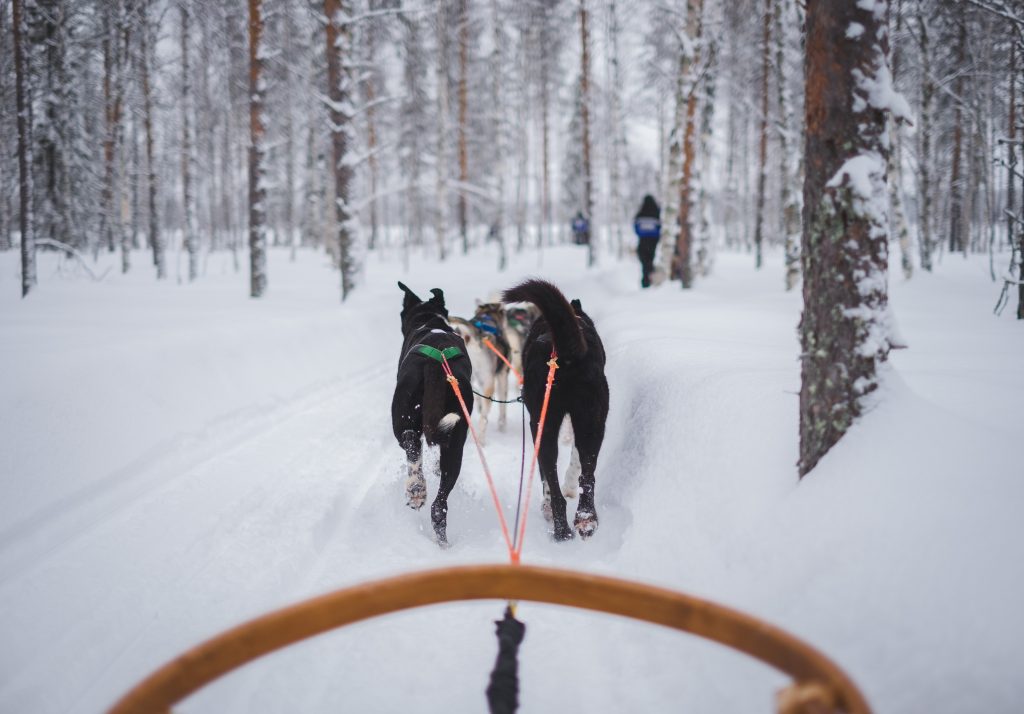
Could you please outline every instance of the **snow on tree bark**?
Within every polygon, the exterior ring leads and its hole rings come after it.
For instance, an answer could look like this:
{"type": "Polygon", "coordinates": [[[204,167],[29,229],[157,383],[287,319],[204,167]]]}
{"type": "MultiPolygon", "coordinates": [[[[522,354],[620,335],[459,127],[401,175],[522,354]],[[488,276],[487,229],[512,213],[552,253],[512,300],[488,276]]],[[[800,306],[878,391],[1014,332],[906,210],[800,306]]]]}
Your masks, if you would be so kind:
{"type": "Polygon", "coordinates": [[[467,254],[469,250],[468,227],[468,206],[465,188],[469,181],[467,136],[468,86],[469,19],[468,12],[468,0],[459,0],[458,9],[458,56],[459,60],[457,97],[458,103],[458,156],[460,189],[457,197],[459,230],[463,254],[467,254]]]}
{"type": "Polygon", "coordinates": [[[345,301],[353,287],[355,268],[353,251],[356,234],[355,217],[349,206],[349,191],[353,172],[351,158],[347,154],[352,141],[352,103],[353,90],[349,67],[352,62],[352,28],[349,7],[341,0],[325,0],[325,13],[327,20],[327,73],[329,114],[335,194],[334,198],[339,268],[341,275],[341,300],[345,301]]]}
{"type": "Polygon", "coordinates": [[[696,156],[696,131],[699,75],[697,71],[701,58],[701,52],[703,0],[689,0],[687,8],[687,34],[692,45],[689,49],[689,59],[686,63],[686,76],[683,83],[687,89],[684,131],[682,149],[682,172],[679,195],[679,233],[675,248],[675,267],[673,278],[678,279],[683,289],[692,288],[694,275],[692,258],[693,246],[697,232],[695,222],[699,219],[697,215],[696,156]]]}
{"type": "Polygon", "coordinates": [[[887,209],[885,175],[888,146],[886,111],[906,115],[906,103],[893,92],[888,67],[887,1],[861,0],[857,4],[812,0],[807,5],[806,94],[806,167],[803,234],[804,309],[801,320],[800,475],[806,475],[841,437],[863,410],[865,397],[877,388],[879,363],[886,360],[890,346],[887,319],[887,209]]]}
{"type": "Polygon", "coordinates": [[[157,168],[155,163],[153,109],[153,95],[150,69],[153,61],[150,48],[150,0],[144,0],[141,7],[142,25],[140,37],[140,70],[142,86],[143,114],[147,168],[148,238],[153,254],[153,261],[158,280],[166,278],[166,260],[164,243],[159,228],[157,208],[157,168]]]}
{"type": "Polygon", "coordinates": [[[763,263],[763,242],[766,182],[767,178],[768,102],[768,82],[770,66],[770,38],[771,34],[772,0],[765,0],[763,11],[762,44],[762,58],[760,95],[761,101],[759,123],[758,181],[757,186],[754,242],[755,248],[755,268],[760,269],[763,263]]]}
{"type": "Polygon", "coordinates": [[[448,168],[448,106],[449,102],[448,83],[448,46],[446,13],[443,4],[437,13],[437,108],[438,112],[436,146],[436,204],[435,229],[439,258],[443,261],[447,256],[448,168]]]}
{"type": "Polygon", "coordinates": [[[249,200],[250,293],[251,297],[258,298],[264,295],[267,285],[266,262],[266,192],[263,172],[264,152],[264,124],[263,109],[265,90],[265,79],[263,75],[264,58],[262,52],[263,21],[261,0],[249,0],[249,102],[250,140],[248,156],[249,200]]]}
{"type": "Polygon", "coordinates": [[[793,159],[799,150],[798,138],[801,134],[795,120],[786,75],[786,30],[790,25],[791,5],[790,0],[774,0],[774,13],[775,76],[779,117],[780,189],[780,204],[782,211],[782,224],[784,241],[785,287],[787,291],[794,289],[800,279],[800,195],[794,188],[798,181],[800,172],[793,159]]]}
{"type": "Polygon", "coordinates": [[[598,240],[593,209],[593,178],[591,160],[590,105],[590,46],[588,24],[589,12],[587,8],[587,0],[580,0],[579,10],[580,24],[581,52],[580,87],[581,97],[582,141],[584,204],[584,213],[589,223],[590,237],[587,250],[587,267],[593,266],[596,262],[595,246],[598,240]]]}
{"type": "Polygon", "coordinates": [[[180,10],[180,36],[182,60],[181,109],[182,132],[181,165],[182,182],[183,236],[184,244],[188,257],[188,278],[191,283],[198,275],[198,248],[194,222],[194,201],[192,193],[193,136],[191,123],[192,101],[190,55],[190,17],[191,9],[189,0],[181,0],[180,10]]]}
{"type": "Polygon", "coordinates": [[[36,284],[35,242],[33,236],[32,202],[31,145],[29,112],[30,94],[28,68],[26,63],[24,42],[26,31],[22,0],[13,0],[12,16],[16,79],[16,104],[18,144],[19,198],[19,225],[21,245],[21,278],[22,297],[26,297],[36,284]]]}

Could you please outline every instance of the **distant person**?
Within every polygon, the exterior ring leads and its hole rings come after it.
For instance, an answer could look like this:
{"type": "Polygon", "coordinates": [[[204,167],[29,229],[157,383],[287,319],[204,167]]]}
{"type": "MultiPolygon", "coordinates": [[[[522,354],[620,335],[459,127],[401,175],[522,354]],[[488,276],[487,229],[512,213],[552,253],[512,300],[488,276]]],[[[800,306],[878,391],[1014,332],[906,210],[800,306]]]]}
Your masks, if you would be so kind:
{"type": "Polygon", "coordinates": [[[590,241],[590,231],[589,222],[582,211],[578,211],[572,222],[572,228],[575,245],[587,245],[590,241]]]}
{"type": "Polygon", "coordinates": [[[654,258],[661,231],[660,214],[660,208],[654,198],[649,194],[644,197],[641,207],[635,217],[634,229],[638,238],[637,253],[642,268],[641,287],[646,288],[651,285],[651,278],[654,271],[654,258]]]}

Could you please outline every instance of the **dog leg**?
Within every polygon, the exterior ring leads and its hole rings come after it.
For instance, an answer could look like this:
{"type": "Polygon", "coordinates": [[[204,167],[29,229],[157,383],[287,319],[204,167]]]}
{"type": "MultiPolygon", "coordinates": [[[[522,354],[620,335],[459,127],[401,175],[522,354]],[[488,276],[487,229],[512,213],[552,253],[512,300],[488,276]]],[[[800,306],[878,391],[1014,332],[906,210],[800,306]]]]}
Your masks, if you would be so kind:
{"type": "Polygon", "coordinates": [[[482,385],[482,390],[483,397],[479,398],[480,403],[480,407],[479,411],[480,415],[478,433],[478,438],[481,445],[486,445],[486,433],[488,422],[489,413],[491,406],[491,397],[493,397],[495,388],[495,382],[493,377],[482,385]]]}
{"type": "MultiPolygon", "coordinates": [[[[555,428],[543,434],[538,455],[538,463],[550,506],[555,539],[561,541],[573,538],[573,531],[568,527],[566,513],[567,503],[559,488],[557,472],[558,432],[555,428]]],[[[554,423],[558,423],[562,417],[556,415],[552,415],[555,419],[554,423]]]]}
{"type": "Polygon", "coordinates": [[[568,499],[577,498],[580,475],[582,471],[579,452],[574,444],[571,449],[571,453],[570,462],[564,477],[562,491],[564,496],[568,499]]]}
{"type": "Polygon", "coordinates": [[[550,491],[546,481],[542,479],[542,503],[541,505],[543,518],[549,523],[553,522],[552,508],[551,504],[550,491]]]}
{"type": "Polygon", "coordinates": [[[460,473],[463,455],[463,449],[468,429],[464,422],[462,420],[454,427],[448,442],[440,446],[440,482],[439,489],[431,508],[431,514],[433,526],[438,543],[443,546],[448,544],[446,533],[448,505],[448,498],[456,483],[460,473]]]}
{"type": "MultiPolygon", "coordinates": [[[[606,413],[596,413],[591,409],[576,409],[572,415],[574,426],[576,448],[579,453],[581,471],[579,478],[579,499],[574,521],[575,530],[585,539],[593,535],[598,527],[598,516],[595,504],[595,475],[597,459],[603,441],[606,413]]],[[[607,404],[607,398],[602,402],[607,404]]]]}
{"type": "Polygon", "coordinates": [[[414,430],[407,430],[402,433],[401,445],[406,454],[408,471],[405,484],[406,504],[411,508],[417,510],[424,505],[427,493],[425,480],[422,470],[422,446],[420,433],[414,430]]]}
{"type": "Polygon", "coordinates": [[[500,432],[505,432],[507,423],[507,404],[503,403],[508,400],[508,390],[509,374],[506,367],[497,376],[497,397],[500,401],[498,406],[499,414],[498,427],[500,432]]]}

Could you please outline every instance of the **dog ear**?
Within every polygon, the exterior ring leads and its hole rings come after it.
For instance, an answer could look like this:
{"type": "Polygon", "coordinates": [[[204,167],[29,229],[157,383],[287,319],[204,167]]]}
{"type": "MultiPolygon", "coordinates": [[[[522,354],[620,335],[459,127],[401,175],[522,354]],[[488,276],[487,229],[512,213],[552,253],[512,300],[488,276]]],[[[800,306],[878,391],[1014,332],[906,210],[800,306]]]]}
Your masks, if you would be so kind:
{"type": "Polygon", "coordinates": [[[577,315],[582,315],[583,313],[581,302],[579,299],[574,299],[571,301],[571,305],[574,311],[577,315]]]}
{"type": "Polygon", "coordinates": [[[398,280],[398,287],[404,291],[403,310],[405,310],[411,307],[419,304],[423,302],[417,295],[402,282],[398,280]]]}
{"type": "Polygon", "coordinates": [[[446,316],[449,314],[446,308],[443,290],[439,288],[432,288],[430,291],[433,296],[430,301],[436,305],[439,312],[441,312],[446,316]]]}

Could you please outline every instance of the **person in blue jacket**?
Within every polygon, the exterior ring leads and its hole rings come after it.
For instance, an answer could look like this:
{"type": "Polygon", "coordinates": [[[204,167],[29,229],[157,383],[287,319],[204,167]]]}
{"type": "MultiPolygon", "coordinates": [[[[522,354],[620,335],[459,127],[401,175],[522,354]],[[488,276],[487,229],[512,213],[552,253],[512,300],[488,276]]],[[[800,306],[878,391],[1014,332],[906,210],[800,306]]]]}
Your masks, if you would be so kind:
{"type": "Polygon", "coordinates": [[[651,275],[654,270],[654,258],[661,231],[660,214],[660,208],[654,198],[648,194],[644,198],[640,209],[635,217],[634,228],[638,238],[637,253],[642,269],[641,285],[645,289],[651,285],[651,275]]]}
{"type": "Polygon", "coordinates": [[[590,240],[589,230],[589,222],[582,211],[578,211],[572,222],[572,228],[575,245],[584,245],[588,244],[590,240]]]}

